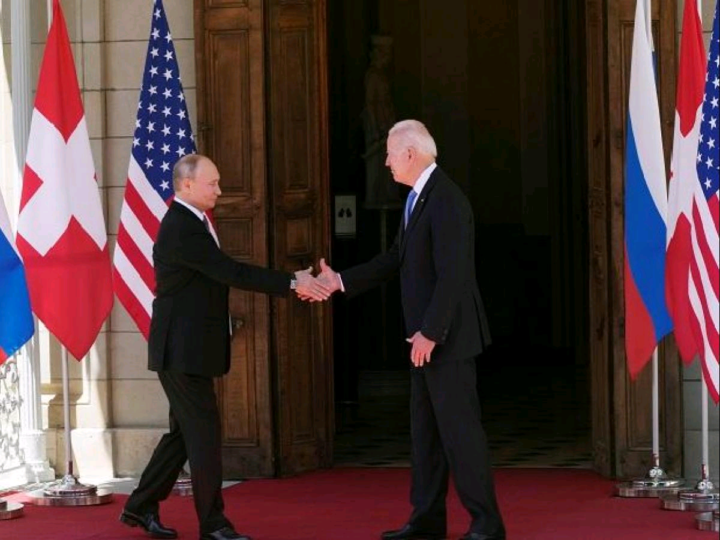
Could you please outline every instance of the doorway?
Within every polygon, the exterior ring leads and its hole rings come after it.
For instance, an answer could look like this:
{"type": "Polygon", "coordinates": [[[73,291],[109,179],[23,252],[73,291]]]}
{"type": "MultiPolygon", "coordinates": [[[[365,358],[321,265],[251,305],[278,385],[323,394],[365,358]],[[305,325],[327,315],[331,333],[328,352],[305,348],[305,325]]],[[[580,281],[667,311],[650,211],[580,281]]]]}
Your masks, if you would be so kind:
{"type": "MultiPolygon", "coordinates": [[[[440,166],[459,184],[470,200],[475,214],[477,279],[488,311],[494,343],[478,360],[478,386],[484,421],[497,466],[591,467],[590,385],[587,340],[587,201],[580,60],[583,56],[579,30],[583,17],[582,8],[571,2],[520,0],[515,3],[479,3],[462,0],[436,7],[433,2],[364,0],[356,2],[330,2],[328,8],[330,108],[330,187],[336,226],[332,240],[333,266],[339,270],[367,260],[391,244],[401,219],[401,207],[407,191],[392,185],[391,178],[378,171],[378,155],[385,156],[372,129],[392,119],[417,118],[428,126],[438,145],[440,166]],[[354,219],[346,219],[346,202],[353,201],[354,219]],[[377,189],[378,180],[390,184],[392,189],[377,189]],[[386,89],[389,105],[377,94],[386,89]]],[[[336,296],[333,307],[336,431],[334,465],[401,466],[409,465],[409,373],[397,279],[352,301],[336,296]]]]}
{"type": "MultiPolygon", "coordinates": [[[[478,360],[478,380],[486,427],[496,450],[512,445],[537,463],[545,452],[519,431],[522,420],[538,428],[543,438],[576,425],[575,437],[592,427],[593,467],[607,476],[637,476],[647,472],[650,459],[650,378],[647,372],[631,382],[625,367],[622,300],[623,236],[623,144],[635,0],[518,0],[512,3],[457,1],[440,6],[429,0],[360,0],[353,2],[314,0],[250,0],[242,2],[195,1],[195,20],[199,147],[221,166],[225,188],[215,214],[223,248],[236,259],[293,271],[332,253],[331,264],[340,270],[370,258],[393,240],[405,193],[382,179],[382,146],[368,136],[373,118],[387,124],[388,115],[366,115],[365,80],[373,81],[372,105],[399,118],[419,118],[427,124],[439,145],[440,164],[468,196],[475,212],[478,280],[489,315],[495,345],[478,360]]],[[[393,438],[406,458],[407,351],[404,347],[397,281],[349,303],[337,295],[332,307],[296,305],[240,293],[230,299],[234,327],[232,371],[219,387],[227,477],[285,475],[366,457],[378,463],[370,450],[392,446],[393,440],[368,441],[368,437],[393,438]],[[375,403],[373,415],[360,409],[375,403]],[[345,447],[356,455],[343,458],[345,447]]],[[[661,346],[661,448],[669,474],[679,475],[682,461],[682,411],[680,363],[672,341],[661,346]]],[[[674,69],[676,56],[676,0],[652,3],[663,132],[669,154],[674,104],[674,69]]],[[[584,460],[584,451],[572,450],[569,460],[584,460]]],[[[557,440],[567,451],[573,444],[557,440]]]]}

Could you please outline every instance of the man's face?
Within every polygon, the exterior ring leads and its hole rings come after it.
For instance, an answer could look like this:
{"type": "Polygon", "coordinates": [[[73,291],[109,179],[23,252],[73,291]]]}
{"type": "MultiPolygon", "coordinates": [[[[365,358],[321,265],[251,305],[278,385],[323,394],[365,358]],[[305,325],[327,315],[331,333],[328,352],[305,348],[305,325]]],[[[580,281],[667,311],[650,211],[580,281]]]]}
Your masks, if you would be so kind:
{"type": "Polygon", "coordinates": [[[416,179],[412,174],[412,166],[414,161],[415,153],[413,149],[399,144],[395,137],[390,136],[387,141],[387,155],[385,165],[389,167],[393,175],[394,180],[399,183],[412,186],[416,179]]]}
{"type": "Polygon", "coordinates": [[[204,212],[213,208],[221,192],[219,185],[220,176],[217,167],[209,159],[202,159],[197,165],[195,179],[185,179],[183,187],[183,198],[190,204],[204,212]]]}

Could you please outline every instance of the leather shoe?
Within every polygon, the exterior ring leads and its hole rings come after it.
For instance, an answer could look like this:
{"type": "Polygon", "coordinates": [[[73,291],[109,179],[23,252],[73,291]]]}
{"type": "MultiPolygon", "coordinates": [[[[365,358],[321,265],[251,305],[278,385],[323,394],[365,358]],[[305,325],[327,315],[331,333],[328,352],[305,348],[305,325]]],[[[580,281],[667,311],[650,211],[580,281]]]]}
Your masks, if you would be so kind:
{"type": "Polygon", "coordinates": [[[446,533],[425,531],[407,523],[405,526],[400,529],[383,532],[381,536],[382,540],[445,540],[446,536],[446,533]]]}
{"type": "Polygon", "coordinates": [[[505,536],[490,536],[474,532],[469,532],[460,538],[460,540],[505,540],[505,536]]]}
{"type": "Polygon", "coordinates": [[[123,510],[119,518],[121,522],[131,527],[142,527],[150,538],[163,539],[174,539],[178,537],[176,529],[166,527],[160,522],[159,515],[155,512],[148,512],[140,515],[130,512],[127,510],[123,510]]]}
{"type": "Polygon", "coordinates": [[[253,540],[248,536],[239,534],[232,528],[227,526],[220,529],[210,533],[203,533],[200,540],[253,540]]]}

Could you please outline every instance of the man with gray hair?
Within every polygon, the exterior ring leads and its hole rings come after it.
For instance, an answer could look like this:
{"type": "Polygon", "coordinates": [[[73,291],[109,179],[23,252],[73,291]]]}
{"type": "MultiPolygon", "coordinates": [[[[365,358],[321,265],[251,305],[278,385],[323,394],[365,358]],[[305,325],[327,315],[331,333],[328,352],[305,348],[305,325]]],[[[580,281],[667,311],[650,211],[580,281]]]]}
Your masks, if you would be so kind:
{"type": "Polygon", "coordinates": [[[461,501],[471,516],[470,528],[461,540],[505,540],[505,530],[496,499],[487,442],[480,418],[480,406],[476,388],[475,358],[490,342],[489,330],[475,275],[473,214],[468,199],[435,163],[437,152],[434,140],[424,125],[416,120],[406,120],[393,125],[388,134],[386,165],[390,168],[395,181],[411,187],[406,203],[404,216],[394,243],[390,249],[369,261],[338,274],[321,259],[319,279],[333,292],[341,289],[349,296],[356,296],[400,273],[402,306],[408,342],[411,346],[410,360],[411,368],[412,514],[403,528],[382,533],[382,540],[441,540],[447,534],[446,497],[451,472],[461,501]]]}
{"type": "Polygon", "coordinates": [[[153,250],[156,290],[149,335],[149,369],[156,372],[170,404],[169,418],[170,430],[160,440],[135,489],[125,504],[119,520],[130,526],[142,528],[152,538],[177,538],[177,532],[161,523],[159,517],[159,503],[168,497],[185,462],[189,459],[195,507],[199,522],[201,540],[251,540],[248,536],[240,535],[225,516],[221,489],[222,473],[221,425],[214,388],[214,378],[228,373],[230,366],[229,287],[278,296],[287,296],[293,291],[304,298],[319,301],[329,298],[329,291],[311,275],[311,268],[294,274],[238,262],[221,251],[217,235],[207,215],[220,195],[220,175],[214,163],[205,156],[191,154],[183,157],[176,163],[173,172],[174,200],[162,220],[153,250]]]}

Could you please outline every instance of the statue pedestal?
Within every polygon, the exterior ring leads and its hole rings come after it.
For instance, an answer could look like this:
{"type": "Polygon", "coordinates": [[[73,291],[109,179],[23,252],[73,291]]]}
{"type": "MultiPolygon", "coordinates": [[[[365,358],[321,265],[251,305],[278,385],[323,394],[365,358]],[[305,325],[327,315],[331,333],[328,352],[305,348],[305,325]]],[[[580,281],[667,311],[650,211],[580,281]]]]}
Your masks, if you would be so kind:
{"type": "MultiPolygon", "coordinates": [[[[388,250],[388,212],[400,210],[403,205],[399,202],[396,204],[392,203],[386,204],[377,204],[367,203],[363,206],[368,210],[374,210],[379,213],[380,223],[380,252],[383,253],[388,250]]],[[[387,333],[387,286],[384,281],[380,286],[381,319],[380,323],[381,333],[380,337],[382,365],[387,365],[388,361],[387,333]]]]}

